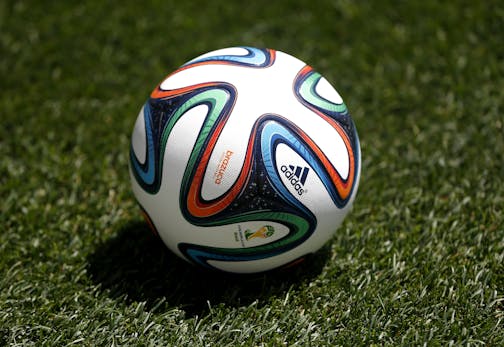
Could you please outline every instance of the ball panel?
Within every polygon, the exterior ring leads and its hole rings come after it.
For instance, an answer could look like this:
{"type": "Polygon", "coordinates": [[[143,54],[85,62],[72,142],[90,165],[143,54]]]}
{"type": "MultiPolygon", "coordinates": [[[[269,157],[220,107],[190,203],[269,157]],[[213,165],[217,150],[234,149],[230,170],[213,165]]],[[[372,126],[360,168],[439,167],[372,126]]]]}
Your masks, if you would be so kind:
{"type": "Polygon", "coordinates": [[[144,109],[143,105],[137,117],[134,127],[131,139],[131,144],[134,154],[136,158],[140,164],[145,164],[146,159],[147,155],[147,144],[145,124],[144,109]]]}
{"type": "Polygon", "coordinates": [[[243,57],[248,55],[249,51],[244,47],[228,47],[230,48],[225,48],[212,51],[201,55],[191,60],[185,64],[183,65],[188,65],[197,62],[203,61],[207,59],[211,59],[215,60],[216,57],[228,56],[232,56],[243,57]]]}
{"type": "Polygon", "coordinates": [[[305,255],[305,254],[298,255],[298,251],[285,252],[281,257],[256,260],[235,262],[216,260],[209,260],[208,263],[211,267],[223,271],[234,273],[239,273],[248,274],[260,272],[265,270],[265,269],[269,270],[278,268],[284,266],[284,265],[305,255]]]}
{"type": "Polygon", "coordinates": [[[130,164],[137,182],[146,190],[150,190],[156,186],[156,167],[157,165],[155,145],[155,137],[152,131],[152,126],[151,109],[147,102],[143,107],[137,119],[137,124],[143,124],[144,132],[142,133],[139,131],[142,125],[137,126],[132,136],[136,141],[131,144],[130,151],[130,164]],[[142,152],[143,154],[136,155],[138,152],[142,152]]]}
{"type": "MultiPolygon", "coordinates": [[[[321,75],[313,71],[310,67],[305,67],[298,75],[295,82],[295,91],[299,101],[317,114],[331,126],[317,126],[319,134],[313,137],[322,150],[329,159],[338,172],[342,179],[346,180],[350,173],[350,166],[353,165],[349,157],[352,150],[345,141],[346,134],[342,131],[338,131],[339,125],[333,121],[336,119],[341,120],[348,112],[346,106],[343,102],[336,104],[324,99],[317,94],[316,89],[322,79],[321,75]]],[[[329,85],[322,82],[323,89],[335,89],[329,85]]],[[[302,127],[304,129],[310,129],[310,127],[302,127]]]]}
{"type": "Polygon", "coordinates": [[[343,104],[343,100],[339,94],[329,82],[323,77],[321,77],[318,81],[315,86],[315,93],[322,98],[334,104],[343,104]]]}
{"type": "Polygon", "coordinates": [[[189,109],[174,126],[166,143],[166,149],[163,153],[163,159],[159,160],[163,164],[160,181],[163,182],[158,191],[152,193],[144,189],[139,183],[133,171],[135,169],[130,164],[130,174],[133,192],[140,204],[148,213],[152,222],[161,238],[168,247],[180,256],[183,256],[176,247],[180,234],[185,232],[185,230],[193,231],[194,227],[185,220],[182,215],[178,203],[180,192],[180,187],[186,168],[188,161],[197,138],[198,133],[194,131],[194,127],[201,127],[208,112],[208,107],[204,105],[189,109]]]}
{"type": "Polygon", "coordinates": [[[231,47],[207,53],[196,58],[183,65],[184,68],[189,65],[202,64],[215,64],[238,65],[246,67],[261,68],[269,66],[275,61],[275,51],[267,49],[261,49],[253,47],[231,47]]]}
{"type": "Polygon", "coordinates": [[[306,219],[294,214],[281,212],[264,212],[257,212],[251,215],[239,215],[228,219],[226,223],[239,222],[247,222],[255,220],[262,220],[269,224],[273,222],[284,225],[290,231],[287,235],[277,241],[262,245],[248,248],[225,248],[208,246],[198,239],[197,243],[190,244],[184,243],[179,244],[179,250],[195,263],[210,268],[209,261],[216,260],[231,262],[253,261],[262,259],[283,258],[285,253],[305,241],[314,230],[315,224],[313,220],[310,224],[306,219]]]}

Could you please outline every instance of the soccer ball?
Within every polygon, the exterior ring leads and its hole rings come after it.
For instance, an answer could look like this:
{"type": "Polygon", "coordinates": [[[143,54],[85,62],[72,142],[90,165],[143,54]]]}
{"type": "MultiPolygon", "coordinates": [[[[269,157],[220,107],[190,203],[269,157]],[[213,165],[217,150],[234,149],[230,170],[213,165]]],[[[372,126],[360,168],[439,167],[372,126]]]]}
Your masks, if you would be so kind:
{"type": "Polygon", "coordinates": [[[193,59],[165,78],[154,90],[139,112],[132,135],[130,153],[130,175],[134,194],[140,205],[149,224],[172,251],[187,261],[206,267],[237,273],[254,273],[292,264],[322,247],[338,228],[351,207],[357,191],[361,164],[359,139],[353,122],[340,96],[327,80],[303,62],[283,52],[249,47],[232,47],[211,52],[193,59]]]}

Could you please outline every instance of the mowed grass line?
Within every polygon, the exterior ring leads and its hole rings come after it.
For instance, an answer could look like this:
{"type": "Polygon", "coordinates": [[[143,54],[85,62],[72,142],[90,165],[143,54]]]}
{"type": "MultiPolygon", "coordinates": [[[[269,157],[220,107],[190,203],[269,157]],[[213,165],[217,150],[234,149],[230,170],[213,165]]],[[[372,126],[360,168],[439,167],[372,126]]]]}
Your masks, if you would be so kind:
{"type": "Polygon", "coordinates": [[[64,346],[68,345],[267,346],[290,345],[504,345],[504,228],[503,215],[504,139],[503,120],[504,80],[504,49],[501,42],[504,7],[499,1],[444,3],[430,1],[363,3],[320,1],[307,5],[305,1],[256,2],[246,5],[217,1],[202,4],[172,1],[111,5],[92,0],[78,6],[65,2],[5,2],[0,5],[0,237],[0,345],[64,346]],[[155,84],[179,65],[201,53],[221,47],[243,44],[270,47],[295,55],[315,67],[335,85],[351,111],[361,138],[363,165],[361,183],[355,207],[329,244],[299,267],[287,271],[253,276],[232,276],[199,271],[173,256],[149,232],[131,195],[127,170],[129,136],[138,111],[155,84]]]}

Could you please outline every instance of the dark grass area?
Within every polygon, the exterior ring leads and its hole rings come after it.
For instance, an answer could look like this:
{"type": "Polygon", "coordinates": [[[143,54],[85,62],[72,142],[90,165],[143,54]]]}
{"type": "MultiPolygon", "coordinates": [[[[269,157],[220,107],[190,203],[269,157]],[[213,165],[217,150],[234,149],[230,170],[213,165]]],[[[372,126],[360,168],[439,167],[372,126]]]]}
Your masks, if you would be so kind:
{"type": "Polygon", "coordinates": [[[504,45],[504,6],[498,1],[445,3],[431,0],[403,2],[289,1],[240,3],[151,1],[131,3],[16,1],[0,2],[0,312],[0,345],[217,345],[421,345],[504,345],[504,223],[503,219],[504,193],[504,45]],[[281,49],[311,64],[338,88],[353,116],[361,139],[363,164],[361,183],[354,210],[325,249],[295,269],[253,276],[232,276],[199,271],[169,253],[146,229],[130,191],[127,165],[129,138],[138,110],[158,81],[182,63],[207,50],[243,44],[281,49]]]}

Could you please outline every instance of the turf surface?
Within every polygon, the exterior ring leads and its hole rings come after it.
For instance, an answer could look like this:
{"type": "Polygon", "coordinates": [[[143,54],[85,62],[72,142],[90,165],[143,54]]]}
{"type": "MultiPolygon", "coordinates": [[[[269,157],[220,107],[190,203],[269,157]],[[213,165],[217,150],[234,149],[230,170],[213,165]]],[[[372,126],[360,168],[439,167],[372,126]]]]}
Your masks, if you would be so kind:
{"type": "Polygon", "coordinates": [[[114,345],[235,346],[403,344],[408,345],[504,345],[504,197],[504,44],[504,7],[500,1],[441,2],[428,0],[404,2],[294,1],[254,1],[247,5],[226,1],[148,1],[107,5],[101,1],[87,1],[77,6],[65,1],[2,1],[0,9],[0,345],[64,346],[69,345],[114,345]],[[349,106],[361,138],[363,165],[361,183],[354,210],[326,247],[299,267],[285,272],[247,277],[217,275],[197,270],[172,255],[148,232],[130,191],[127,167],[129,136],[138,110],[156,83],[179,65],[202,52],[233,45],[265,46],[289,52],[312,65],[335,85],[349,106]]]}

